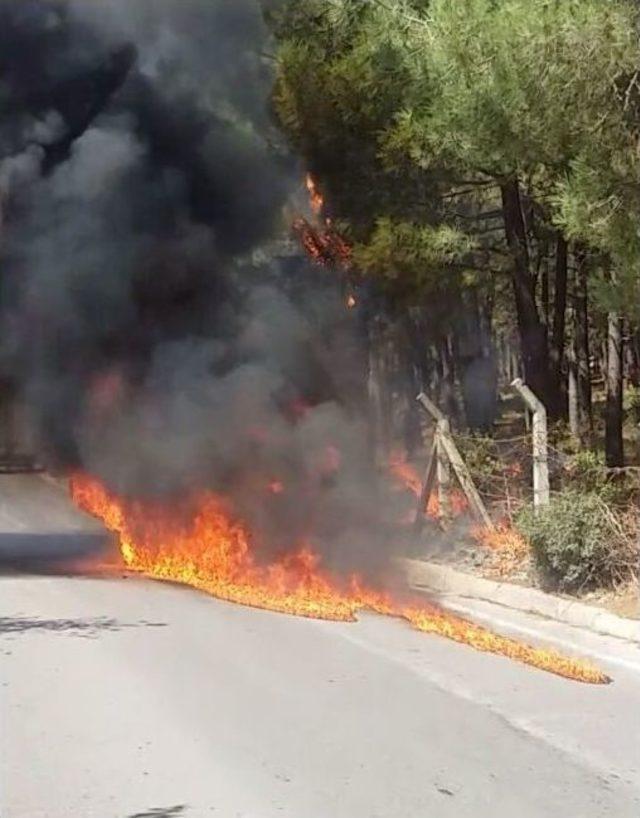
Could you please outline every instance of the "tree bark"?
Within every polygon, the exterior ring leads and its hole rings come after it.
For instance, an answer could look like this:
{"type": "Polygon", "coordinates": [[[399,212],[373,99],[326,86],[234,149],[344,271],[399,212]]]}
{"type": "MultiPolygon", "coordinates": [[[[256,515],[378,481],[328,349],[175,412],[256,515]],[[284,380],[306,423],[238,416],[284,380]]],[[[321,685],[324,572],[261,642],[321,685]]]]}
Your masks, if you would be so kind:
{"type": "Polygon", "coordinates": [[[556,253],[556,267],[552,333],[550,351],[552,401],[550,405],[550,412],[554,418],[564,417],[566,404],[563,375],[563,370],[565,347],[565,335],[566,319],[568,256],[567,242],[562,235],[558,235],[556,253]]]}
{"type": "Polygon", "coordinates": [[[546,259],[545,259],[541,275],[541,302],[544,324],[549,329],[551,312],[550,297],[549,267],[546,259]]]}
{"type": "Polygon", "coordinates": [[[612,311],[608,316],[606,385],[607,383],[605,443],[606,461],[608,467],[624,467],[623,424],[623,340],[621,315],[612,311]]]}
{"type": "Polygon", "coordinates": [[[634,409],[635,421],[640,428],[640,328],[631,336],[630,347],[631,361],[630,365],[629,376],[630,381],[635,391],[634,409]]]}
{"type": "Polygon", "coordinates": [[[510,384],[516,377],[520,377],[521,374],[520,369],[520,361],[517,352],[513,346],[511,346],[510,355],[510,362],[511,372],[509,380],[510,384]]]}
{"type": "Polygon", "coordinates": [[[438,341],[439,367],[440,381],[438,391],[438,404],[446,415],[454,419],[459,423],[461,414],[459,403],[456,394],[456,378],[455,361],[452,349],[452,339],[450,335],[442,336],[438,341]]]}
{"type": "Polygon", "coordinates": [[[535,298],[535,285],[530,268],[530,260],[525,223],[523,217],[519,182],[515,178],[501,184],[501,190],[506,239],[513,259],[512,270],[512,278],[526,383],[546,406],[549,406],[548,359],[548,350],[546,330],[540,318],[535,298]]]}
{"type": "Polygon", "coordinates": [[[388,462],[391,448],[391,411],[389,398],[384,343],[385,345],[384,329],[379,318],[373,321],[370,329],[369,346],[368,389],[370,412],[370,426],[372,437],[372,449],[375,453],[375,461],[379,464],[388,462]]]}
{"type": "Polygon", "coordinates": [[[580,441],[580,416],[578,394],[578,371],[575,356],[575,351],[571,349],[567,353],[568,373],[568,413],[570,432],[575,441],[580,441]]]}
{"type": "Polygon", "coordinates": [[[630,353],[629,378],[632,384],[636,389],[640,387],[640,328],[631,336],[629,349],[630,353]]]}
{"type": "Polygon", "coordinates": [[[578,400],[581,424],[591,434],[593,427],[592,398],[591,378],[588,303],[588,286],[586,260],[583,252],[577,252],[575,257],[577,269],[576,273],[574,299],[574,351],[577,370],[578,384],[578,400]]]}
{"type": "Polygon", "coordinates": [[[491,331],[491,319],[489,305],[481,299],[477,290],[471,290],[463,295],[459,311],[455,321],[455,363],[462,394],[462,399],[467,425],[470,429],[485,432],[491,430],[497,411],[497,370],[495,352],[491,331]]]}

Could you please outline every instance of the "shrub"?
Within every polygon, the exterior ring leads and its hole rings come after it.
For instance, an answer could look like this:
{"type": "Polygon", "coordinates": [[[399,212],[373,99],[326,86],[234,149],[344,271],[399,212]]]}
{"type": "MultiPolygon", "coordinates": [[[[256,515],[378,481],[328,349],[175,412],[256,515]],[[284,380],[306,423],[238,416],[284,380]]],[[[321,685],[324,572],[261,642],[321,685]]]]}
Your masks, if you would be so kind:
{"type": "Polygon", "coordinates": [[[501,465],[497,456],[495,441],[490,437],[476,434],[458,435],[455,438],[459,450],[468,469],[477,478],[491,478],[500,469],[501,465]]]}
{"type": "Polygon", "coordinates": [[[517,527],[530,544],[537,566],[546,585],[562,591],[577,591],[600,586],[611,586],[628,579],[633,575],[637,554],[636,536],[619,516],[615,515],[598,493],[567,490],[555,496],[547,507],[535,513],[530,506],[520,512],[516,520],[517,527]]]}
{"type": "Polygon", "coordinates": [[[566,482],[573,488],[586,492],[599,492],[606,491],[608,484],[608,477],[605,462],[604,453],[586,449],[578,452],[571,458],[566,467],[566,482]]]}
{"type": "Polygon", "coordinates": [[[616,473],[608,470],[605,464],[604,453],[584,450],[577,453],[570,458],[564,468],[563,485],[565,489],[589,493],[596,493],[606,504],[621,507],[633,502],[637,491],[637,479],[634,479],[633,474],[616,473]]]}

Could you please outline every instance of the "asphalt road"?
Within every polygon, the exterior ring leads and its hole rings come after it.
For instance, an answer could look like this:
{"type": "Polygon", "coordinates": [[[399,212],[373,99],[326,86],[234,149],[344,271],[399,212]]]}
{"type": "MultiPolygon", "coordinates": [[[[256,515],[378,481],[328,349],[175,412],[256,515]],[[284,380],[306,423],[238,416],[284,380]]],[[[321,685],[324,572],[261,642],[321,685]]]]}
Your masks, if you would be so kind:
{"type": "MultiPolygon", "coordinates": [[[[629,818],[640,814],[640,658],[636,647],[584,636],[584,649],[598,653],[616,681],[606,688],[580,685],[410,629],[403,623],[371,616],[356,624],[311,621],[232,606],[186,589],[134,579],[0,576],[0,649],[3,818],[145,818],[165,816],[241,818],[561,818],[629,818]]],[[[536,634],[536,624],[522,619],[502,625],[536,634]]],[[[572,634],[558,632],[549,639],[568,640],[572,634]]]]}
{"type": "Polygon", "coordinates": [[[43,560],[50,564],[55,561],[101,553],[112,538],[98,521],[76,508],[70,501],[65,484],[44,474],[35,473],[31,474],[0,474],[0,566],[12,562],[43,560]]]}

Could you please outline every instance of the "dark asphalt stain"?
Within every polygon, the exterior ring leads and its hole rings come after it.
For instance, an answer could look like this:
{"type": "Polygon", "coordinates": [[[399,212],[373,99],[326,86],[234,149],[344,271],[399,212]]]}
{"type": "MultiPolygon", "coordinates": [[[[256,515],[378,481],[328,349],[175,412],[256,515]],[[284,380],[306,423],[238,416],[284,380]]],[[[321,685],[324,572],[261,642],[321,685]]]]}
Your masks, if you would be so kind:
{"type": "Polygon", "coordinates": [[[43,631],[58,633],[67,633],[71,635],[88,638],[94,638],[104,632],[118,632],[125,629],[141,627],[166,627],[168,623],[160,622],[152,622],[144,620],[132,623],[121,622],[113,618],[105,617],[71,618],[48,619],[21,617],[0,617],[0,635],[43,631]]]}

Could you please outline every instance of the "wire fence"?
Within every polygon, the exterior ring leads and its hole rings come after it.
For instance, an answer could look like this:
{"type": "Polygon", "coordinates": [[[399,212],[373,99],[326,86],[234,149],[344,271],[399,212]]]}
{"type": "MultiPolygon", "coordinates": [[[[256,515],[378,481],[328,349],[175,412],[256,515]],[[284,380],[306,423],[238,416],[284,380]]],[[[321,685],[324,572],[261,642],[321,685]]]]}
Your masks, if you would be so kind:
{"type": "MultiPolygon", "coordinates": [[[[531,432],[503,438],[460,433],[455,434],[455,440],[475,484],[484,502],[495,512],[509,519],[524,505],[533,502],[533,460],[532,437],[531,432]]],[[[607,494],[616,506],[640,509],[640,466],[632,466],[610,469],[591,452],[569,452],[558,444],[549,443],[547,458],[550,482],[550,492],[553,497],[569,489],[584,490],[602,490],[607,488],[607,494]]]]}

